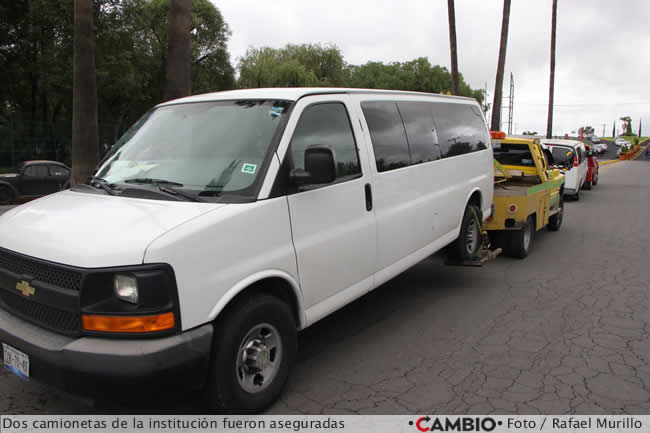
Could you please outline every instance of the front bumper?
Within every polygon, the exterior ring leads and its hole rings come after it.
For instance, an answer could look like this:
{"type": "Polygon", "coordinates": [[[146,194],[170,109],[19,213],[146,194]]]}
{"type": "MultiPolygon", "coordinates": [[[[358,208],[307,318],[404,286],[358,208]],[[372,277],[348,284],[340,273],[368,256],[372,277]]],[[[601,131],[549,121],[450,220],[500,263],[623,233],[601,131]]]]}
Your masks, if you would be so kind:
{"type": "Polygon", "coordinates": [[[172,336],[153,339],[115,339],[91,337],[74,338],[55,333],[31,324],[0,309],[0,343],[5,343],[27,354],[30,362],[30,378],[56,387],[68,392],[92,397],[107,396],[118,393],[122,396],[135,390],[147,392],[163,387],[167,390],[176,389],[195,389],[202,388],[207,378],[213,333],[213,326],[209,324],[172,336]]]}

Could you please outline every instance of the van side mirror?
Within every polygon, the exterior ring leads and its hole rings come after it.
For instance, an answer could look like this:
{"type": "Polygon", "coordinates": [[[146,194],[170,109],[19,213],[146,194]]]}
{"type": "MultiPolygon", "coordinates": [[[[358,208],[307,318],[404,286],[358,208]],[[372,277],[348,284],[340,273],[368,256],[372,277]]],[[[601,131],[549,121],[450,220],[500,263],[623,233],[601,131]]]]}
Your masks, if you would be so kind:
{"type": "Polygon", "coordinates": [[[292,170],[289,176],[291,181],[296,185],[304,185],[325,184],[333,182],[336,178],[336,162],[334,152],[329,146],[316,144],[308,146],[305,151],[304,158],[304,169],[296,169],[292,170]]]}

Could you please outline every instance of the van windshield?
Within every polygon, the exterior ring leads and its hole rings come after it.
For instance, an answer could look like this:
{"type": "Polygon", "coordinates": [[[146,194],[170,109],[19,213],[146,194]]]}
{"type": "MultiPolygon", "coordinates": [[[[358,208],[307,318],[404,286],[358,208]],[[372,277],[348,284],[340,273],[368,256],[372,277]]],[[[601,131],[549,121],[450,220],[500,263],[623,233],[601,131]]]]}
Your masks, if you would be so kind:
{"type": "Polygon", "coordinates": [[[217,196],[224,194],[250,196],[282,119],[288,111],[290,101],[239,100],[180,104],[165,106],[153,110],[136,123],[113,147],[96,172],[96,177],[112,185],[129,184],[166,183],[198,195],[217,196]]]}

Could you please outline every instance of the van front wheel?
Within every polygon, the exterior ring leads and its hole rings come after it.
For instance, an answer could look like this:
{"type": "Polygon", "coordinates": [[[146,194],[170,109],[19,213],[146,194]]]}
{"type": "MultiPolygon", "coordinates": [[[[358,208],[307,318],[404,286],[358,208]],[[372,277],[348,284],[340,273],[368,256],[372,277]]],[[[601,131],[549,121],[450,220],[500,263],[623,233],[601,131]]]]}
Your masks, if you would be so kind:
{"type": "Polygon", "coordinates": [[[209,404],[214,411],[224,413],[257,413],[269,406],[279,397],[285,385],[297,352],[297,339],[296,324],[289,306],[277,298],[267,295],[259,295],[241,301],[223,315],[215,325],[215,335],[209,380],[207,390],[209,404]]]}
{"type": "Polygon", "coordinates": [[[466,207],[461,225],[459,236],[448,248],[448,254],[451,259],[462,261],[471,261],[475,259],[481,244],[481,221],[479,208],[471,204],[466,207]]]}

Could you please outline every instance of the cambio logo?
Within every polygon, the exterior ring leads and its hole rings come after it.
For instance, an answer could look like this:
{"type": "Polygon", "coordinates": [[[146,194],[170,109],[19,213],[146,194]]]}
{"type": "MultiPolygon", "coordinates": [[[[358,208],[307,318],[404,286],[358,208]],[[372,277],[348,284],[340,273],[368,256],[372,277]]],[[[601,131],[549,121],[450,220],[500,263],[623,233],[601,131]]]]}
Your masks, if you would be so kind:
{"type": "Polygon", "coordinates": [[[409,425],[414,425],[420,432],[443,431],[476,432],[490,432],[495,429],[497,425],[502,425],[501,421],[496,421],[490,417],[457,417],[453,419],[446,417],[431,417],[427,416],[419,418],[417,421],[409,421],[409,425]]]}

